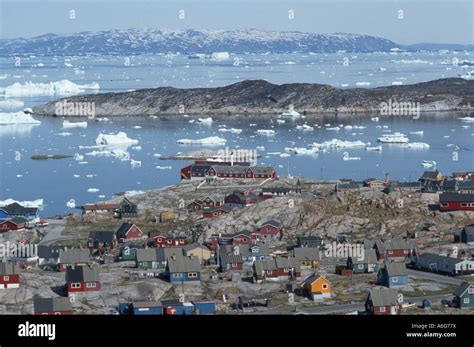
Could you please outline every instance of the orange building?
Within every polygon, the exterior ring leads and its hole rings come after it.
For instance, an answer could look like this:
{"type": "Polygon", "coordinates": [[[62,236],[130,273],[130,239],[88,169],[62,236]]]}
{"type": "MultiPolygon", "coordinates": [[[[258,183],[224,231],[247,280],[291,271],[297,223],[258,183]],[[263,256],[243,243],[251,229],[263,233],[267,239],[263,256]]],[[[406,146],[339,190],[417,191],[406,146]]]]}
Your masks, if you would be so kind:
{"type": "Polygon", "coordinates": [[[331,297],[332,290],[331,283],[325,278],[315,273],[307,278],[302,285],[305,291],[312,300],[321,299],[331,297]]]}

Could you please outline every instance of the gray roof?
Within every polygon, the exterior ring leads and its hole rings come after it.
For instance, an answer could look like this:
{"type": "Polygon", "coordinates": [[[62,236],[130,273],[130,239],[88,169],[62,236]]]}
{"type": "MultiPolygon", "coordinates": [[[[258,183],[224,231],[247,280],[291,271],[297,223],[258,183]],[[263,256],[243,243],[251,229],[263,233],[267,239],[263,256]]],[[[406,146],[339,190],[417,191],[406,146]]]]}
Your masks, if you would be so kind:
{"type": "Polygon", "coordinates": [[[422,253],[418,258],[418,262],[425,264],[435,263],[438,264],[445,264],[454,266],[454,265],[463,261],[462,259],[452,258],[454,257],[442,256],[437,254],[429,253],[422,253]]]}
{"type": "Polygon", "coordinates": [[[267,193],[288,193],[292,191],[292,188],[286,187],[268,187],[266,188],[262,188],[262,192],[267,193]]]}
{"type": "Polygon", "coordinates": [[[70,249],[60,250],[59,253],[59,262],[64,264],[81,263],[86,263],[90,261],[90,250],[88,249],[76,248],[72,248],[70,249]]]}
{"type": "Polygon", "coordinates": [[[395,239],[388,240],[384,242],[383,243],[383,249],[386,250],[413,250],[417,248],[416,246],[416,242],[413,240],[407,240],[400,238],[393,238],[395,239]]]}
{"type": "Polygon", "coordinates": [[[470,287],[474,287],[474,283],[464,282],[462,284],[455,289],[454,294],[455,295],[459,297],[463,296],[468,289],[470,287]]]}
{"type": "Polygon", "coordinates": [[[388,276],[408,276],[408,272],[406,266],[406,264],[401,262],[392,262],[390,263],[386,263],[385,266],[385,272],[386,270],[388,276]]]}
{"type": "Polygon", "coordinates": [[[0,262],[0,275],[14,275],[19,274],[19,268],[17,263],[11,262],[0,262]]]}
{"type": "Polygon", "coordinates": [[[224,268],[225,267],[229,264],[234,264],[243,263],[242,255],[240,254],[236,255],[233,253],[222,253],[224,254],[220,254],[220,258],[221,264],[224,268]]]}
{"type": "Polygon", "coordinates": [[[90,242],[94,242],[108,244],[110,245],[113,241],[115,236],[115,232],[111,231],[91,231],[89,234],[88,241],[90,242]]]}
{"type": "Polygon", "coordinates": [[[38,257],[41,258],[59,258],[59,252],[64,248],[61,246],[54,246],[39,245],[38,248],[38,257]]]}
{"type": "Polygon", "coordinates": [[[243,245],[239,247],[240,249],[240,254],[245,257],[248,257],[253,255],[258,256],[268,256],[270,252],[269,247],[267,244],[254,244],[247,246],[243,245]],[[252,253],[252,248],[257,249],[258,249],[258,252],[252,253]]]}
{"type": "Polygon", "coordinates": [[[159,307],[163,306],[162,302],[160,301],[134,301],[133,303],[133,307],[136,308],[140,308],[155,307],[159,307]]]}
{"type": "Polygon", "coordinates": [[[286,258],[280,257],[273,257],[266,260],[258,260],[254,263],[255,269],[257,273],[261,273],[262,271],[273,270],[288,268],[292,268],[296,271],[300,271],[299,262],[295,259],[291,257],[286,258]]]}
{"type": "Polygon", "coordinates": [[[281,222],[280,222],[276,220],[272,219],[273,220],[264,221],[266,222],[261,223],[260,227],[261,227],[265,225],[269,225],[273,226],[277,228],[281,228],[282,226],[281,222]]]}
{"type": "Polygon", "coordinates": [[[184,255],[184,249],[180,247],[173,247],[171,248],[158,248],[156,251],[157,257],[156,261],[162,261],[162,262],[166,261],[171,257],[173,256],[178,257],[183,257],[184,255]]]}
{"type": "Polygon", "coordinates": [[[136,257],[136,261],[139,262],[147,262],[156,261],[158,260],[157,251],[163,248],[146,248],[142,249],[137,249],[136,257]]]}
{"type": "Polygon", "coordinates": [[[200,272],[201,271],[201,267],[199,261],[197,257],[185,257],[183,256],[179,257],[179,256],[174,259],[172,258],[168,258],[168,268],[170,273],[196,272],[200,272]]]}
{"type": "Polygon", "coordinates": [[[299,248],[294,248],[293,251],[293,257],[299,261],[316,261],[320,260],[320,253],[318,248],[312,247],[303,247],[299,248]]]}
{"type": "Polygon", "coordinates": [[[465,232],[469,235],[473,235],[474,233],[474,224],[469,224],[471,225],[467,225],[463,227],[464,232],[465,232]]]}
{"type": "Polygon", "coordinates": [[[364,256],[362,260],[358,260],[360,259],[357,257],[352,257],[352,260],[353,264],[366,264],[364,263],[371,264],[376,264],[377,262],[377,258],[376,253],[374,249],[364,249],[364,256]]]}
{"type": "Polygon", "coordinates": [[[69,298],[65,297],[45,298],[41,298],[35,297],[33,305],[34,305],[34,313],[60,312],[67,311],[72,311],[72,306],[69,298]]]}
{"type": "Polygon", "coordinates": [[[67,267],[66,272],[66,282],[70,283],[73,282],[99,282],[99,275],[97,266],[76,266],[74,267],[67,267]]]}
{"type": "Polygon", "coordinates": [[[461,194],[457,193],[441,193],[439,196],[439,202],[441,203],[446,202],[450,202],[454,201],[459,202],[474,202],[474,194],[470,194],[464,193],[461,194]]]}
{"type": "Polygon", "coordinates": [[[234,165],[235,166],[225,165],[215,165],[211,167],[216,171],[217,174],[245,174],[248,168],[249,167],[244,166],[234,165]]]}
{"type": "Polygon", "coordinates": [[[254,166],[249,168],[254,174],[271,174],[275,172],[274,168],[269,166],[265,167],[261,166],[254,166]]]}
{"type": "Polygon", "coordinates": [[[396,289],[377,286],[371,289],[370,289],[369,293],[373,306],[397,306],[398,304],[397,297],[398,293],[396,289]]]}

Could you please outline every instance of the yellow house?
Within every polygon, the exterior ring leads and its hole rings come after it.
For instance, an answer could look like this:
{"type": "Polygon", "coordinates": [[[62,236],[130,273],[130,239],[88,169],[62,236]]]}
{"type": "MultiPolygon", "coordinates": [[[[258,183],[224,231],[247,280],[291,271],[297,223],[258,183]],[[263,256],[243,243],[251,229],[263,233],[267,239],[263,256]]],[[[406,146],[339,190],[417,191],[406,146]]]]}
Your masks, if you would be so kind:
{"type": "Polygon", "coordinates": [[[211,259],[212,255],[213,255],[211,250],[205,246],[195,243],[184,247],[184,252],[186,256],[193,256],[198,258],[201,263],[202,264],[206,263],[211,259]]]}

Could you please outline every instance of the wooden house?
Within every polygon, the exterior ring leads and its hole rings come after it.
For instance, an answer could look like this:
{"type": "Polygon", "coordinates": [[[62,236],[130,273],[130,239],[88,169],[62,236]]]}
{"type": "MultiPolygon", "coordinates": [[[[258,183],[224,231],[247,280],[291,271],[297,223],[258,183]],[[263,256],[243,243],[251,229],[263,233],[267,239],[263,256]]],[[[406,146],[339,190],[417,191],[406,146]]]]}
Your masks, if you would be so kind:
{"type": "Polygon", "coordinates": [[[474,194],[470,193],[441,193],[439,196],[439,208],[441,212],[454,211],[474,211],[474,194]]]}
{"type": "Polygon", "coordinates": [[[228,252],[221,252],[219,255],[220,272],[235,271],[241,271],[243,268],[243,259],[241,254],[240,253],[236,254],[232,252],[226,253],[228,252]]]}
{"type": "Polygon", "coordinates": [[[400,309],[401,305],[400,298],[396,289],[376,286],[370,289],[365,305],[366,311],[368,313],[376,315],[397,315],[400,313],[400,309]]]}
{"type": "Polygon", "coordinates": [[[11,262],[0,262],[0,289],[12,289],[20,287],[20,270],[17,263],[11,262]]]}
{"type": "Polygon", "coordinates": [[[86,204],[80,207],[81,210],[83,215],[94,214],[102,214],[113,213],[119,208],[119,204],[111,203],[112,204],[99,203],[97,204],[86,204]]]}
{"type": "Polygon", "coordinates": [[[302,285],[304,292],[308,295],[310,299],[314,300],[318,300],[331,297],[332,290],[331,283],[325,278],[315,273],[307,278],[305,280],[302,285]]]}
{"type": "Polygon", "coordinates": [[[255,283],[261,283],[264,281],[280,281],[295,280],[301,277],[301,272],[298,261],[291,257],[283,258],[285,257],[272,257],[266,260],[258,260],[254,262],[253,267],[253,278],[255,283]]]}
{"type": "Polygon", "coordinates": [[[10,219],[0,220],[0,233],[2,233],[12,231],[21,231],[26,229],[28,225],[28,220],[22,217],[15,217],[10,219]]]}
{"type": "Polygon", "coordinates": [[[74,248],[70,249],[61,249],[59,252],[59,268],[61,272],[64,272],[68,266],[83,266],[92,264],[90,256],[90,249],[74,248]]]}
{"type": "Polygon", "coordinates": [[[417,255],[418,253],[418,249],[415,240],[411,239],[394,238],[389,240],[383,241],[379,239],[375,240],[374,248],[376,252],[378,260],[403,261],[417,255]]]}
{"type": "Polygon", "coordinates": [[[293,249],[293,256],[295,260],[299,262],[300,269],[318,269],[320,265],[321,257],[320,253],[319,248],[307,247],[297,247],[293,249]]]}
{"type": "Polygon", "coordinates": [[[224,198],[224,201],[227,206],[234,207],[244,207],[252,205],[257,203],[261,200],[260,199],[255,193],[248,191],[243,191],[237,190],[232,193],[224,198]]]}
{"type": "Polygon", "coordinates": [[[454,297],[455,295],[454,301],[457,307],[461,309],[468,308],[474,308],[474,283],[464,282],[461,285],[456,288],[454,292],[454,297]]]}
{"type": "Polygon", "coordinates": [[[211,208],[204,208],[203,211],[203,218],[212,218],[217,217],[221,215],[229,213],[232,211],[232,207],[230,206],[225,205],[223,206],[211,208]]]}
{"type": "Polygon", "coordinates": [[[33,300],[34,315],[69,315],[73,314],[72,306],[69,298],[65,297],[43,298],[35,297],[33,300]]]}
{"type": "Polygon", "coordinates": [[[425,185],[434,183],[438,184],[442,182],[444,178],[444,176],[438,171],[425,171],[421,177],[420,176],[419,183],[420,181],[422,185],[425,185]]]}
{"type": "Polygon", "coordinates": [[[87,243],[88,248],[92,250],[106,251],[110,251],[117,247],[117,241],[115,232],[111,231],[91,231],[88,238],[87,243]]]}
{"type": "Polygon", "coordinates": [[[121,243],[140,240],[144,238],[144,234],[141,230],[136,224],[130,223],[123,223],[118,229],[116,232],[116,239],[121,243]]]}
{"type": "Polygon", "coordinates": [[[292,188],[286,187],[270,187],[268,188],[262,188],[260,195],[264,200],[270,199],[276,197],[278,197],[287,196],[293,192],[292,188]]]}
{"type": "Polygon", "coordinates": [[[0,207],[0,220],[10,219],[17,218],[23,218],[29,221],[39,219],[39,212],[38,208],[28,207],[24,207],[15,201],[14,203],[4,206],[0,207]]]}
{"type": "Polygon", "coordinates": [[[297,236],[297,247],[307,247],[318,248],[322,246],[323,245],[323,241],[321,237],[319,236],[297,236]]]}
{"type": "Polygon", "coordinates": [[[397,286],[403,286],[408,284],[408,272],[405,263],[399,262],[387,262],[378,272],[378,284],[386,286],[390,288],[397,286]]]}
{"type": "Polygon", "coordinates": [[[134,218],[138,217],[138,206],[127,198],[125,196],[122,201],[119,203],[119,207],[114,211],[114,215],[116,218],[123,219],[134,218]]]}
{"type": "Polygon", "coordinates": [[[373,189],[383,189],[387,184],[387,182],[383,180],[381,180],[374,178],[368,178],[363,181],[363,186],[366,187],[373,189]]]}
{"type": "Polygon", "coordinates": [[[176,256],[171,256],[167,262],[165,274],[171,283],[178,283],[190,281],[200,281],[201,267],[200,263],[198,258],[194,257],[176,256]]]}
{"type": "Polygon", "coordinates": [[[194,257],[198,258],[201,264],[207,264],[212,257],[213,256],[213,252],[207,247],[203,245],[201,245],[197,243],[193,243],[184,247],[183,250],[184,255],[190,257],[194,257]]]}
{"type": "Polygon", "coordinates": [[[474,261],[472,260],[461,259],[430,253],[424,253],[416,257],[415,265],[419,268],[424,270],[443,274],[448,275],[456,276],[469,275],[474,273],[474,261]]]}
{"type": "Polygon", "coordinates": [[[252,237],[255,242],[271,242],[276,241],[281,238],[282,228],[282,224],[278,221],[274,220],[270,220],[263,223],[259,226],[252,233],[252,237]]]}
{"type": "Polygon", "coordinates": [[[349,257],[347,260],[347,268],[351,268],[353,271],[353,273],[371,273],[379,271],[379,265],[377,259],[376,253],[374,249],[364,249],[364,255],[362,259],[355,257],[349,257]]]}
{"type": "Polygon", "coordinates": [[[66,285],[68,294],[80,292],[84,292],[99,291],[100,287],[98,267],[96,266],[68,266],[66,269],[66,285]]]}
{"type": "Polygon", "coordinates": [[[53,246],[38,245],[38,265],[41,267],[48,267],[48,266],[56,268],[57,267],[59,263],[59,259],[60,251],[64,249],[62,246],[57,246],[51,245],[53,246]]]}
{"type": "Polygon", "coordinates": [[[468,244],[474,244],[474,224],[470,224],[463,227],[460,231],[460,242],[468,244]]]}

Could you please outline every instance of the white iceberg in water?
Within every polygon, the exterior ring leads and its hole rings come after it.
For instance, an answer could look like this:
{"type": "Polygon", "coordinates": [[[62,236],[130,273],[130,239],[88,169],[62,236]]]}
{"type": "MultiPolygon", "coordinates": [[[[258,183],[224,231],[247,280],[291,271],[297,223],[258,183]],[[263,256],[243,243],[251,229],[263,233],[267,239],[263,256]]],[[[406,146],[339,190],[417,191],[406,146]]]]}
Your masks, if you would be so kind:
{"type": "Polygon", "coordinates": [[[3,109],[10,109],[8,110],[16,109],[20,109],[24,107],[24,102],[22,101],[15,100],[11,99],[7,99],[5,100],[0,100],[0,108],[3,109]]]}
{"type": "Polygon", "coordinates": [[[43,208],[44,200],[42,199],[38,199],[30,201],[20,201],[9,198],[9,199],[4,200],[0,200],[0,207],[3,207],[11,204],[16,203],[26,208],[37,208],[41,209],[43,208]]]}
{"type": "Polygon", "coordinates": [[[221,128],[217,130],[220,132],[229,132],[235,134],[240,134],[242,131],[242,129],[231,128],[229,129],[225,128],[221,128]]]}
{"type": "Polygon", "coordinates": [[[95,143],[99,146],[108,146],[119,145],[127,144],[131,145],[140,143],[139,142],[138,140],[128,138],[127,134],[124,132],[119,132],[116,134],[106,134],[100,133],[96,139],[95,143]]]}
{"type": "Polygon", "coordinates": [[[66,205],[67,207],[72,209],[76,207],[75,201],[74,199],[70,199],[70,200],[66,202],[66,205]]]}
{"type": "Polygon", "coordinates": [[[461,117],[459,118],[458,119],[464,122],[474,122],[474,117],[461,117]]]}
{"type": "Polygon", "coordinates": [[[208,137],[200,139],[181,139],[176,142],[179,144],[200,145],[225,145],[227,141],[228,140],[215,136],[210,136],[212,137],[208,137]]]}
{"type": "Polygon", "coordinates": [[[76,84],[68,80],[55,81],[57,82],[41,83],[27,82],[23,84],[17,83],[1,89],[5,97],[14,97],[37,96],[73,95],[82,93],[87,90],[96,90],[100,89],[99,84],[95,82],[83,85],[76,84]]]}
{"type": "Polygon", "coordinates": [[[21,111],[14,113],[0,113],[0,125],[22,124],[41,124],[41,122],[33,118],[32,116],[21,111]]]}
{"type": "Polygon", "coordinates": [[[257,132],[258,135],[267,136],[273,136],[275,135],[275,131],[274,130],[261,129],[257,130],[257,132]]]}
{"type": "Polygon", "coordinates": [[[319,149],[315,147],[309,149],[301,147],[302,148],[297,147],[289,148],[291,147],[286,147],[285,150],[286,152],[293,153],[297,155],[316,155],[319,151],[319,149]]]}
{"type": "Polygon", "coordinates": [[[424,135],[424,131],[413,131],[415,132],[410,132],[410,134],[423,136],[424,135]]]}
{"type": "Polygon", "coordinates": [[[284,112],[280,115],[283,117],[290,117],[294,118],[302,116],[297,111],[291,110],[293,111],[284,112]]]}
{"type": "Polygon", "coordinates": [[[331,139],[333,140],[326,141],[322,143],[313,143],[311,146],[315,148],[323,149],[338,148],[349,148],[366,147],[367,144],[359,140],[353,141],[343,141],[345,140],[331,139]]]}
{"type": "Polygon", "coordinates": [[[130,165],[133,167],[141,167],[141,161],[139,161],[131,159],[130,161],[130,165]]]}
{"type": "Polygon", "coordinates": [[[101,157],[113,157],[119,159],[123,161],[127,161],[130,160],[130,153],[121,149],[114,149],[112,150],[93,151],[85,154],[88,156],[101,157]]]}
{"type": "Polygon", "coordinates": [[[296,127],[297,130],[306,131],[313,131],[314,129],[313,127],[306,124],[299,126],[296,127]]]}
{"type": "Polygon", "coordinates": [[[227,52],[215,52],[211,54],[211,59],[215,61],[224,61],[229,59],[230,57],[229,53],[227,52]]]}
{"type": "Polygon", "coordinates": [[[87,124],[88,125],[86,121],[80,122],[71,122],[66,120],[64,121],[63,122],[63,128],[87,128],[87,124]]]}
{"type": "Polygon", "coordinates": [[[213,119],[210,117],[206,118],[198,118],[198,122],[201,124],[211,125],[213,123],[213,119]]]}
{"type": "Polygon", "coordinates": [[[422,162],[422,166],[425,168],[433,168],[437,166],[437,162],[435,161],[423,160],[422,162]]]}
{"type": "Polygon", "coordinates": [[[91,193],[99,192],[101,190],[97,188],[89,188],[87,191],[91,193]]]}
{"type": "Polygon", "coordinates": [[[413,149],[426,149],[430,148],[430,145],[426,143],[420,142],[414,142],[412,143],[408,143],[404,145],[403,146],[403,147],[413,149]]]}

